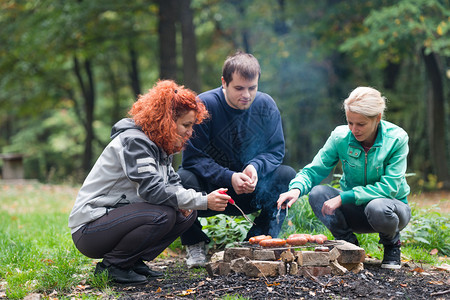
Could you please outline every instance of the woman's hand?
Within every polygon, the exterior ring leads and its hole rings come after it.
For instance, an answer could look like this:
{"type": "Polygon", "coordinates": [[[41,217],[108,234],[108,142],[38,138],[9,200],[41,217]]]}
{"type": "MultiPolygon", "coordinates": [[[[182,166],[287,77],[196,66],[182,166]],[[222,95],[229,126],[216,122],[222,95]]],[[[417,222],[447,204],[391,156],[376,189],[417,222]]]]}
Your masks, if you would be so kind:
{"type": "Polygon", "coordinates": [[[342,206],[342,200],[340,195],[330,199],[325,202],[324,203],[321,211],[324,216],[328,215],[332,215],[336,212],[334,211],[341,206],[342,206]]]}
{"type": "Polygon", "coordinates": [[[208,209],[216,211],[224,211],[228,203],[228,200],[232,198],[229,195],[225,194],[219,193],[219,191],[227,191],[227,189],[219,189],[214,191],[207,195],[208,209]]]}
{"type": "Polygon", "coordinates": [[[280,194],[279,198],[277,201],[277,208],[280,209],[280,208],[285,209],[287,205],[288,209],[289,208],[296,202],[300,195],[300,190],[298,189],[293,189],[289,191],[281,194],[280,194]],[[285,202],[288,201],[287,203],[285,202]]]}
{"type": "Polygon", "coordinates": [[[183,216],[187,218],[193,211],[194,210],[188,209],[179,209],[179,210],[182,214],[183,216]]]}

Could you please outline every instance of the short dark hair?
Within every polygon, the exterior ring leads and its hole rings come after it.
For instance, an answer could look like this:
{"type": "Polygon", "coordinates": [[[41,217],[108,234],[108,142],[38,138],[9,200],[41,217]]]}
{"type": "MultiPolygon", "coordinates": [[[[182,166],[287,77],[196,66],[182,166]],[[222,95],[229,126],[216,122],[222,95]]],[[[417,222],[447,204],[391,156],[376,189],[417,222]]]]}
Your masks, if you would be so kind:
{"type": "Polygon", "coordinates": [[[252,79],[257,76],[259,80],[259,78],[261,73],[261,69],[258,60],[251,54],[246,53],[241,51],[237,51],[234,55],[227,57],[224,63],[222,70],[222,75],[227,85],[232,81],[232,76],[234,72],[238,72],[240,75],[246,79],[252,79]]]}

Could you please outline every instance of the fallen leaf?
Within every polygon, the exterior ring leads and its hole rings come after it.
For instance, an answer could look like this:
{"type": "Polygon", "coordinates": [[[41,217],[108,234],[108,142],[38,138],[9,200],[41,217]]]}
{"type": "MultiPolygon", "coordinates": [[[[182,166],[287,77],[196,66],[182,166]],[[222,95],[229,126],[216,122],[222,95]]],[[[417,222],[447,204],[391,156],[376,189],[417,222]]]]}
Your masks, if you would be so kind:
{"type": "Polygon", "coordinates": [[[281,284],[277,282],[271,283],[269,283],[265,282],[265,283],[268,287],[271,286],[277,286],[281,284]]]}
{"type": "Polygon", "coordinates": [[[179,294],[176,296],[187,296],[191,294],[193,294],[196,292],[190,289],[189,289],[185,291],[183,291],[179,294]]]}
{"type": "Polygon", "coordinates": [[[450,265],[445,263],[439,266],[434,266],[433,269],[444,271],[450,271],[450,265]]]}
{"type": "Polygon", "coordinates": [[[429,284],[439,285],[443,285],[445,283],[441,281],[428,281],[429,284]]]}
{"type": "Polygon", "coordinates": [[[435,248],[430,251],[430,255],[436,255],[438,253],[438,249],[435,248]]]}
{"type": "Polygon", "coordinates": [[[159,286],[158,289],[157,288],[156,293],[161,293],[162,291],[162,290],[159,286]]]}
{"type": "Polygon", "coordinates": [[[400,284],[400,286],[405,287],[409,286],[406,284],[400,284]]]}
{"type": "Polygon", "coordinates": [[[418,267],[417,267],[411,271],[419,273],[425,272],[424,271],[422,268],[418,267]]]}
{"type": "Polygon", "coordinates": [[[51,265],[55,263],[52,259],[42,259],[41,261],[44,263],[48,264],[46,265],[51,265]]]}

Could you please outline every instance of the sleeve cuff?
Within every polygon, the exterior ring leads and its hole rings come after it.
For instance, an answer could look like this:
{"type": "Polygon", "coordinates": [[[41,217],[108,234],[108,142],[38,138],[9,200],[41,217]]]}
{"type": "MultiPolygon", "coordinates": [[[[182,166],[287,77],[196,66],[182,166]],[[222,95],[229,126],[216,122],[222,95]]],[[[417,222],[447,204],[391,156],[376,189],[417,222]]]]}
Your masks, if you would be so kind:
{"type": "Polygon", "coordinates": [[[301,183],[297,182],[291,182],[289,186],[289,190],[296,189],[300,190],[300,196],[304,195],[303,194],[303,185],[301,183]]]}
{"type": "Polygon", "coordinates": [[[355,198],[355,194],[353,190],[349,190],[349,191],[342,192],[340,193],[341,199],[343,205],[348,204],[355,204],[356,200],[355,198]]]}

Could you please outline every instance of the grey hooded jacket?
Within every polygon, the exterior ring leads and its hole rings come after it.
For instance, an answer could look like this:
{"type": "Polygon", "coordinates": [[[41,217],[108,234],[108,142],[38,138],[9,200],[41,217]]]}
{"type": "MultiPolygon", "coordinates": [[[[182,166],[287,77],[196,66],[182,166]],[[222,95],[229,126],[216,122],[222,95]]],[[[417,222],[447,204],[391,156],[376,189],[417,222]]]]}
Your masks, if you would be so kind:
{"type": "Polygon", "coordinates": [[[131,119],[122,119],[113,126],[111,134],[112,140],[102,153],[85,180],[78,194],[73,208],[69,217],[69,224],[72,234],[85,224],[95,220],[106,214],[111,209],[131,203],[140,202],[146,202],[157,205],[164,205],[184,209],[207,210],[207,196],[190,189],[186,189],[182,187],[179,176],[172,167],[172,155],[168,155],[147,137],[137,124],[131,119]]]}

